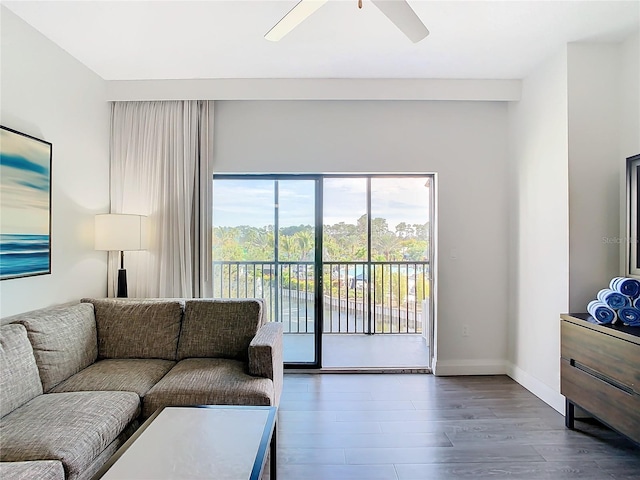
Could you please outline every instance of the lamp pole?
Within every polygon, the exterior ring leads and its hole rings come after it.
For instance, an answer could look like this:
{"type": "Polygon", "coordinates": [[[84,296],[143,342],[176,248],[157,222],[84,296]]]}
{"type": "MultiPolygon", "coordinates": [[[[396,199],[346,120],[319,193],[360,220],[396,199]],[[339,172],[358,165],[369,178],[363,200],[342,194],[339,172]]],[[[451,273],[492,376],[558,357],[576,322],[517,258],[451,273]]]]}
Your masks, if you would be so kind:
{"type": "Polygon", "coordinates": [[[128,296],[127,280],[126,271],[124,268],[124,252],[122,249],[120,252],[120,268],[118,271],[117,294],[117,297],[122,298],[127,298],[128,296]]]}

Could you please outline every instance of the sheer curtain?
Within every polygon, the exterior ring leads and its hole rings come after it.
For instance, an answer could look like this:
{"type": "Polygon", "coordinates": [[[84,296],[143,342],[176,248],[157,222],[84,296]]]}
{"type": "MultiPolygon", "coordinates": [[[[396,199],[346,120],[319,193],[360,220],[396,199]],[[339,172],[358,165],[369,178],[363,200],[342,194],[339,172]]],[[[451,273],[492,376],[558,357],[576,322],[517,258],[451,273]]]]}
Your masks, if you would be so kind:
{"type": "MultiPolygon", "coordinates": [[[[149,227],[149,249],[141,252],[125,252],[125,266],[127,270],[129,297],[177,297],[192,298],[211,296],[211,222],[210,213],[212,181],[213,132],[213,102],[199,101],[160,101],[156,102],[113,102],[112,107],[111,130],[111,213],[147,214],[149,227]]],[[[118,261],[116,253],[111,251],[108,272],[109,296],[113,295],[117,275],[118,261]]]]}

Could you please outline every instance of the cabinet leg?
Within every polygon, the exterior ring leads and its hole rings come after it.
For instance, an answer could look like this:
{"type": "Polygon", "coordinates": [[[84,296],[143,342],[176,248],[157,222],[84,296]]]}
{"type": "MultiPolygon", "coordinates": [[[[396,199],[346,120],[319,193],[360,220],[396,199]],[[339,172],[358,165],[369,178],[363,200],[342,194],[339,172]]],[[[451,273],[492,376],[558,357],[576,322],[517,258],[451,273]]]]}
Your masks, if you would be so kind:
{"type": "Polygon", "coordinates": [[[276,422],[272,436],[270,447],[270,480],[277,480],[277,424],[276,422]]]}
{"type": "Polygon", "coordinates": [[[575,405],[567,399],[565,401],[566,406],[565,411],[565,426],[570,429],[574,430],[575,410],[575,405]]]}

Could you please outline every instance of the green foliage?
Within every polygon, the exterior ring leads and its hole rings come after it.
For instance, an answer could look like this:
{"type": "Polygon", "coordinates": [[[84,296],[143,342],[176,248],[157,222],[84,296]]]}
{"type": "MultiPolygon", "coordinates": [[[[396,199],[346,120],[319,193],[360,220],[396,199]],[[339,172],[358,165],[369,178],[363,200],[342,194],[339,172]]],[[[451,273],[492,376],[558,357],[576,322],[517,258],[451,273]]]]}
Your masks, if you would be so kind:
{"type": "MultiPolygon", "coordinates": [[[[411,225],[403,222],[397,225],[394,231],[390,231],[386,218],[373,218],[371,222],[371,260],[378,262],[405,261],[421,262],[428,260],[428,223],[411,225]]],[[[236,227],[216,227],[213,231],[213,259],[218,261],[253,262],[274,262],[275,239],[273,226],[255,227],[245,225],[236,227]]],[[[323,226],[323,262],[354,262],[367,260],[367,236],[368,226],[367,215],[362,215],[354,224],[340,223],[323,226]]],[[[375,265],[373,273],[376,303],[384,303],[391,306],[407,302],[419,301],[428,295],[428,284],[423,284],[422,274],[410,275],[408,281],[406,271],[399,271],[397,266],[385,265],[375,265]]],[[[314,226],[300,225],[281,228],[279,232],[279,262],[313,262],[315,246],[314,226]]],[[[353,289],[349,284],[345,269],[339,274],[331,274],[326,267],[323,275],[325,294],[343,298],[361,298],[369,292],[363,281],[353,289]]],[[[312,292],[314,288],[314,279],[311,271],[297,271],[284,266],[281,271],[280,282],[282,286],[295,290],[312,292]]],[[[262,281],[271,281],[271,276],[260,271],[262,281]]],[[[257,281],[250,277],[249,282],[257,281]]]]}
{"type": "MultiPolygon", "coordinates": [[[[374,218],[371,222],[371,256],[373,261],[427,261],[428,244],[427,237],[428,223],[410,225],[403,222],[397,225],[394,232],[390,230],[386,219],[374,218]]],[[[257,227],[244,225],[236,227],[214,227],[213,232],[213,260],[234,261],[273,261],[275,241],[273,226],[257,227]]],[[[323,261],[367,261],[367,215],[362,215],[355,224],[340,223],[332,225],[324,225],[323,250],[323,261]]],[[[279,261],[313,261],[315,244],[314,228],[308,224],[281,228],[279,234],[279,261]]]]}

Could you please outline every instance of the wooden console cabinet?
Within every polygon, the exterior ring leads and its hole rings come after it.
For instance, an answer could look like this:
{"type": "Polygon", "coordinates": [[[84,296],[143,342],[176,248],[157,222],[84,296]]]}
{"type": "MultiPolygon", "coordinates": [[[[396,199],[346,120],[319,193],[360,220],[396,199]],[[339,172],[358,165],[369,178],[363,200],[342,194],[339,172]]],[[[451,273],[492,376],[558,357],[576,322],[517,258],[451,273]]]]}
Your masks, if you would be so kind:
{"type": "Polygon", "coordinates": [[[574,429],[574,407],[579,407],[610,427],[636,442],[640,443],[640,327],[608,326],[591,323],[589,314],[562,314],[561,319],[561,392],[566,398],[566,412],[565,423],[568,428],[574,429]]]}

